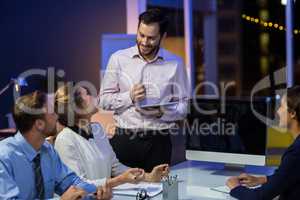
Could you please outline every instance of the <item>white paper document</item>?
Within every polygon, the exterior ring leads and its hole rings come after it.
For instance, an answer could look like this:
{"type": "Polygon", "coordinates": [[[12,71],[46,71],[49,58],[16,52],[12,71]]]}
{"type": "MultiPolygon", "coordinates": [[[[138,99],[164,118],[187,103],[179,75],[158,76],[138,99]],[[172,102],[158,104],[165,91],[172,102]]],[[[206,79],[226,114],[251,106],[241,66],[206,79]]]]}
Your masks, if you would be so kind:
{"type": "MultiPolygon", "coordinates": [[[[224,185],[225,186],[220,186],[211,188],[209,189],[216,191],[228,194],[230,193],[230,188],[228,186],[224,185]]],[[[261,187],[261,185],[257,185],[259,186],[249,187],[250,189],[254,189],[260,187],[261,187]]]]}
{"type": "Polygon", "coordinates": [[[143,189],[145,189],[150,197],[153,197],[161,193],[163,189],[162,188],[162,184],[160,183],[154,183],[142,182],[138,184],[134,184],[126,183],[113,188],[113,194],[116,195],[135,196],[136,196],[138,192],[139,192],[143,189]]]}
{"type": "Polygon", "coordinates": [[[220,186],[211,188],[210,189],[215,191],[224,193],[229,194],[230,192],[230,188],[227,186],[220,186]]]}
{"type": "Polygon", "coordinates": [[[211,188],[203,186],[187,186],[187,196],[192,199],[200,199],[207,198],[216,200],[218,199],[222,200],[226,199],[230,199],[230,195],[225,193],[212,190],[211,189],[211,188]],[[201,197],[203,198],[200,198],[201,197]]]}

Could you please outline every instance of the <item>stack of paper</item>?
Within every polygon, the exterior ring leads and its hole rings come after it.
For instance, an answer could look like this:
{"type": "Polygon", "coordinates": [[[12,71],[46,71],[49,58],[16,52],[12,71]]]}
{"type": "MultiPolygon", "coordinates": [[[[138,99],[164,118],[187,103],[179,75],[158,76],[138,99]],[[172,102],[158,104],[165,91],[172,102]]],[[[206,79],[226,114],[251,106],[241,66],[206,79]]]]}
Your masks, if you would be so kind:
{"type": "MultiPolygon", "coordinates": [[[[211,188],[211,190],[212,190],[228,194],[230,193],[230,188],[228,186],[224,185],[225,186],[220,186],[211,188]]],[[[261,185],[257,185],[259,186],[249,187],[250,189],[254,189],[260,187],[261,187],[261,185]]]]}
{"type": "Polygon", "coordinates": [[[229,194],[230,192],[230,188],[227,186],[217,186],[219,187],[214,187],[210,189],[212,190],[224,193],[229,194]]]}
{"type": "Polygon", "coordinates": [[[153,197],[161,193],[163,189],[162,188],[162,184],[160,183],[152,183],[142,182],[138,184],[131,184],[129,183],[123,184],[113,188],[113,194],[116,195],[117,195],[136,196],[138,192],[139,192],[143,189],[147,191],[148,196],[153,197]]]}

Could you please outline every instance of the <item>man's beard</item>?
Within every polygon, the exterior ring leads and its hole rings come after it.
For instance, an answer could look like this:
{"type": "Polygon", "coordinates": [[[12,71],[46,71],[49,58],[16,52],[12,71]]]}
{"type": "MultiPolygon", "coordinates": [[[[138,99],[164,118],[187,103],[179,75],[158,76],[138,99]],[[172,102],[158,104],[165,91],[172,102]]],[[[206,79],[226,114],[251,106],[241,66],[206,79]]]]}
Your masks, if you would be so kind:
{"type": "Polygon", "coordinates": [[[144,52],[143,54],[140,48],[141,44],[136,40],[137,46],[138,46],[139,54],[143,57],[147,57],[152,55],[156,55],[158,52],[160,47],[161,39],[159,42],[156,46],[146,46],[148,47],[152,47],[151,51],[149,51],[149,52],[145,54],[144,52]]]}
{"type": "Polygon", "coordinates": [[[44,131],[44,135],[47,137],[51,136],[55,136],[57,134],[57,130],[55,126],[54,128],[50,129],[44,131]]]}

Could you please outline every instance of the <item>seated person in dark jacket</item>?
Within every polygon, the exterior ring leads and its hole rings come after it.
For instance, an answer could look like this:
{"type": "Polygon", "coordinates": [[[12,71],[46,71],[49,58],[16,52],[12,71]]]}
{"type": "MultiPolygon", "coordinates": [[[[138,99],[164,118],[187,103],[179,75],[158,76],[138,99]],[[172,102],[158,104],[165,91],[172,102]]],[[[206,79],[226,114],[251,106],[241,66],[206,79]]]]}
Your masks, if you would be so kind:
{"type": "Polygon", "coordinates": [[[280,126],[286,128],[291,133],[295,140],[293,144],[288,148],[282,157],[281,164],[272,176],[257,177],[246,174],[242,174],[237,177],[232,177],[228,179],[226,184],[231,190],[230,195],[241,200],[268,200],[280,196],[280,200],[300,200],[300,136],[300,86],[295,86],[288,89],[287,94],[283,96],[280,107],[277,112],[280,120],[280,126]],[[247,188],[246,186],[256,186],[258,185],[262,185],[261,187],[254,189],[247,188]]]}

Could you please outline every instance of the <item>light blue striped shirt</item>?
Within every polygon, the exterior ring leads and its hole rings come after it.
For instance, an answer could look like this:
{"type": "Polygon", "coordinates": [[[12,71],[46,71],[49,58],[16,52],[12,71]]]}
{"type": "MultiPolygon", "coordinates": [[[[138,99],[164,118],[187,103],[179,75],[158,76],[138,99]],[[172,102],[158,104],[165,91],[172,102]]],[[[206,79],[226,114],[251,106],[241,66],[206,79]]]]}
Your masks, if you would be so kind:
{"type": "MultiPolygon", "coordinates": [[[[34,177],[33,160],[38,153],[27,141],[19,131],[14,137],[10,137],[0,142],[0,199],[34,199],[36,194],[34,177]]],[[[45,192],[45,199],[53,198],[54,192],[61,195],[72,185],[74,185],[83,189],[90,193],[96,192],[96,186],[84,182],[73,172],[65,165],[62,162],[52,145],[45,141],[40,150],[41,158],[41,167],[43,176],[45,192]]]]}

